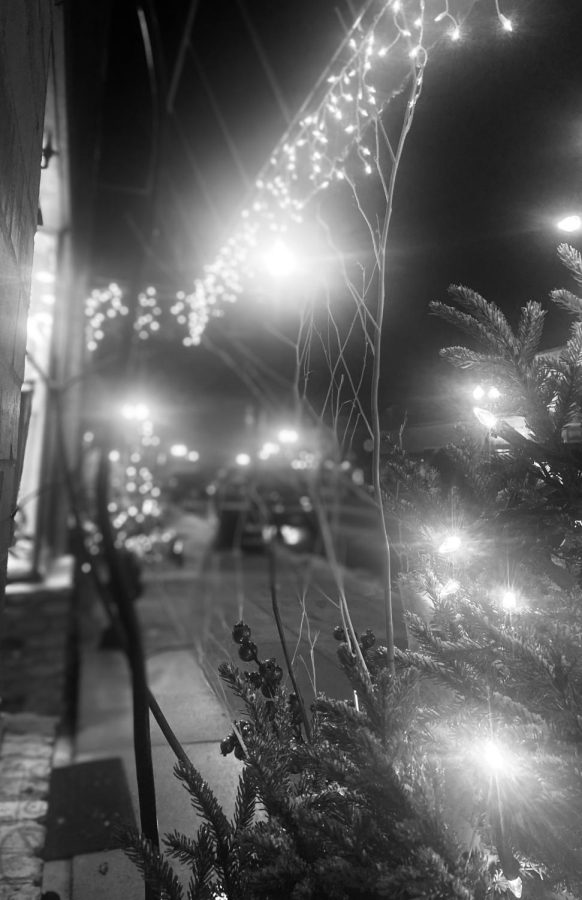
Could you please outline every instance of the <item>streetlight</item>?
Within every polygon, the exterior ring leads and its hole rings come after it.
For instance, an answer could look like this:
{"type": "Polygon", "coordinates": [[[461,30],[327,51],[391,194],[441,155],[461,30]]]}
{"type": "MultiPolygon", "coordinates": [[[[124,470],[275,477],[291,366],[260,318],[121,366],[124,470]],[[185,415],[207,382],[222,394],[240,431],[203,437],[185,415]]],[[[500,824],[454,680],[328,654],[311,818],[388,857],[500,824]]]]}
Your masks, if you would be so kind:
{"type": "Polygon", "coordinates": [[[272,246],[263,256],[263,265],[267,272],[274,278],[283,279],[297,271],[298,267],[298,261],[296,256],[289,246],[279,239],[272,246]]]}
{"type": "Polygon", "coordinates": [[[574,232],[580,230],[582,227],[582,217],[577,214],[569,214],[556,223],[556,227],[560,230],[567,232],[574,232]]]}
{"type": "Polygon", "coordinates": [[[124,404],[121,409],[121,415],[128,420],[146,421],[149,417],[149,409],[146,404],[140,402],[135,404],[129,403],[124,404]]]}

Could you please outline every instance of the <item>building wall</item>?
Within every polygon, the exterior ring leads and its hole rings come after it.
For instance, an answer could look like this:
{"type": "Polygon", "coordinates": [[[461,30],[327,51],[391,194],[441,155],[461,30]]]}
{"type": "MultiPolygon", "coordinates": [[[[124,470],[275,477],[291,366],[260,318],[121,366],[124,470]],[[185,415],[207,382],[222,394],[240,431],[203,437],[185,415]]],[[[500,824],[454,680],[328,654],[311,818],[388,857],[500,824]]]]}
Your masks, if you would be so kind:
{"type": "Polygon", "coordinates": [[[0,598],[3,597],[7,556],[15,499],[15,474],[18,449],[17,435],[21,389],[24,371],[27,315],[28,311],[34,236],[37,224],[39,187],[45,100],[49,61],[52,15],[51,0],[3,0],[0,4],[0,120],[2,127],[0,146],[0,598]]]}

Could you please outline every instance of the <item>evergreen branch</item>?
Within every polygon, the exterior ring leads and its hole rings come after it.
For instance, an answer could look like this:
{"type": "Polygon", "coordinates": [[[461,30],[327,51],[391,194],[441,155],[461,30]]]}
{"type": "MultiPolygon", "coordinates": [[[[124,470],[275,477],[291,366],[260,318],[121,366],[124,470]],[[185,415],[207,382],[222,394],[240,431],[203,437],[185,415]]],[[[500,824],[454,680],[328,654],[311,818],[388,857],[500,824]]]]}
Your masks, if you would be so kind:
{"type": "Polygon", "coordinates": [[[216,866],[216,860],[215,847],[208,824],[203,824],[199,830],[194,841],[176,831],[163,837],[163,841],[170,856],[178,860],[184,865],[189,866],[192,872],[192,890],[195,895],[199,895],[201,891],[208,887],[216,866]]]}
{"type": "Polygon", "coordinates": [[[463,346],[450,346],[439,351],[439,356],[457,368],[468,369],[474,369],[478,372],[488,373],[492,370],[499,370],[503,377],[513,373],[513,367],[506,359],[500,356],[493,357],[489,354],[473,351],[463,346]]]}
{"type": "Polygon", "coordinates": [[[183,900],[183,891],[180,882],[167,861],[147,838],[138,832],[131,830],[126,833],[127,842],[124,848],[124,852],[140,871],[145,881],[152,889],[160,894],[161,900],[183,900]]]}
{"type": "Polygon", "coordinates": [[[218,801],[206,782],[192,764],[187,765],[181,762],[174,766],[174,774],[184,785],[190,795],[193,807],[201,816],[204,822],[207,823],[215,843],[216,864],[223,873],[227,874],[231,844],[231,827],[218,801]]]}
{"type": "Polygon", "coordinates": [[[561,243],[557,249],[558,256],[564,265],[569,269],[577,283],[582,286],[582,256],[578,250],[565,243],[561,243]]]}
{"type": "Polygon", "coordinates": [[[521,315],[518,327],[517,338],[519,349],[519,359],[521,364],[529,364],[539,350],[539,346],[541,341],[546,313],[538,302],[529,302],[522,309],[521,315]]]}
{"type": "Polygon", "coordinates": [[[550,299],[557,305],[578,318],[582,318],[582,299],[568,290],[566,289],[555,289],[550,292],[550,299]]]}
{"type": "Polygon", "coordinates": [[[507,352],[515,351],[515,338],[510,348],[484,325],[468,314],[462,312],[449,305],[439,302],[430,302],[429,307],[430,312],[450,324],[463,331],[467,334],[481,346],[490,352],[503,357],[507,352]]]}
{"type": "Polygon", "coordinates": [[[429,303],[429,311],[465,331],[483,345],[501,356],[516,356],[518,349],[516,339],[510,326],[500,309],[493,303],[487,301],[476,292],[466,287],[459,285],[451,285],[448,290],[449,294],[465,312],[458,310],[454,307],[438,301],[429,303]]]}
{"type": "Polygon", "coordinates": [[[249,767],[245,767],[239,779],[235,807],[233,823],[235,836],[252,825],[255,813],[256,803],[256,788],[252,772],[249,767]]]}

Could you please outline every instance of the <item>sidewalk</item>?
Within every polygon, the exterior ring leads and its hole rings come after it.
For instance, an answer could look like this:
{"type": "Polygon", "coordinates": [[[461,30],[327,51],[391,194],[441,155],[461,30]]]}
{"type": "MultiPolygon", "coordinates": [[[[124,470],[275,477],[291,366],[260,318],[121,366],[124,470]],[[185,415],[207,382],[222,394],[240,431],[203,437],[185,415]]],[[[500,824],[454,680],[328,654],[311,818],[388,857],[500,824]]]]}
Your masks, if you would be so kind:
{"type": "MultiPolygon", "coordinates": [[[[230,635],[234,622],[243,617],[250,625],[261,656],[283,658],[272,612],[267,561],[264,554],[208,553],[211,525],[198,519],[191,527],[184,569],[166,565],[144,571],[145,591],[136,604],[146,650],[149,686],[191,760],[206,780],[229,815],[232,811],[241,764],[231,755],[223,758],[218,743],[231,731],[228,697],[224,696],[217,673],[217,664],[230,657],[239,662],[230,635]]],[[[112,809],[128,787],[128,806],[139,822],[132,736],[132,712],[129,673],[125,658],[119,650],[98,647],[107,620],[95,597],[86,596],[82,610],[80,644],[80,683],[76,734],[69,762],[80,781],[101,762],[117,786],[115,795],[99,795],[98,785],[86,783],[74,798],[77,815],[83,803],[83,793],[103,807],[104,826],[109,826],[108,804],[112,809]]],[[[308,702],[313,693],[311,654],[316,662],[317,688],[336,696],[349,696],[349,687],[337,664],[333,627],[339,620],[335,582],[323,559],[282,553],[277,562],[277,591],[290,652],[296,655],[296,672],[308,702]]],[[[120,849],[91,849],[44,863],[43,891],[54,891],[60,900],[143,900],[142,878],[120,849]]],[[[173,775],[175,757],[152,718],[152,740],[160,836],[176,829],[192,836],[199,825],[186,792],[173,775]]],[[[361,574],[343,572],[359,630],[382,627],[377,584],[361,574]]],[[[88,820],[96,811],[86,810],[88,820]]]]}
{"type": "MultiPolygon", "coordinates": [[[[176,581],[180,592],[187,592],[200,577],[200,564],[205,545],[200,539],[196,548],[191,547],[187,571],[166,569],[151,576],[145,571],[145,590],[137,605],[145,645],[149,686],[190,759],[206,780],[227,812],[232,811],[241,764],[232,756],[222,758],[218,743],[230,730],[230,719],[206,679],[195,657],[194,647],[176,620],[160,602],[160,586],[165,580],[176,581]]],[[[118,649],[100,649],[99,642],[107,621],[95,597],[86,596],[82,612],[80,677],[77,726],[71,762],[75,767],[100,761],[120,760],[129,790],[135,821],[139,822],[134,756],[131,693],[129,671],[124,655],[118,649]]],[[[143,900],[143,880],[121,849],[76,854],[73,858],[45,862],[42,891],[54,891],[63,900],[143,900]]],[[[172,773],[176,759],[155,722],[151,717],[152,746],[160,836],[175,829],[193,835],[199,825],[188,795],[172,773]]]]}

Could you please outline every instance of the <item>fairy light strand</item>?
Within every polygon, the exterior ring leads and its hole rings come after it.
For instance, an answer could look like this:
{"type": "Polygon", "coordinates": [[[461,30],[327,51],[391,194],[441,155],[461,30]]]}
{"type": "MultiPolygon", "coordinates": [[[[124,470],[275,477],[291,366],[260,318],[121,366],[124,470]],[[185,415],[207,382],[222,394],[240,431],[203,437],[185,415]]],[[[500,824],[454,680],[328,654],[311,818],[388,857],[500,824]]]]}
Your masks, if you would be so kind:
{"type": "MultiPolygon", "coordinates": [[[[400,0],[392,0],[378,9],[375,2],[367,3],[309,97],[257,176],[252,194],[241,213],[235,229],[189,292],[181,292],[168,302],[157,297],[154,287],[146,289],[138,298],[138,312],[134,326],[139,338],[144,341],[160,333],[169,312],[178,326],[184,346],[198,346],[210,319],[222,316],[229,304],[236,302],[248,284],[257,278],[256,249],[268,239],[283,235],[300,224],[312,199],[335,183],[371,176],[374,170],[367,140],[372,126],[402,89],[410,74],[421,83],[429,52],[442,40],[457,41],[462,37],[461,24],[477,0],[400,0]]],[[[87,347],[93,352],[105,335],[109,321],[129,313],[118,285],[113,284],[104,290],[94,291],[87,302],[87,347]]],[[[504,30],[511,31],[514,26],[495,0],[495,12],[504,30]]]]}

